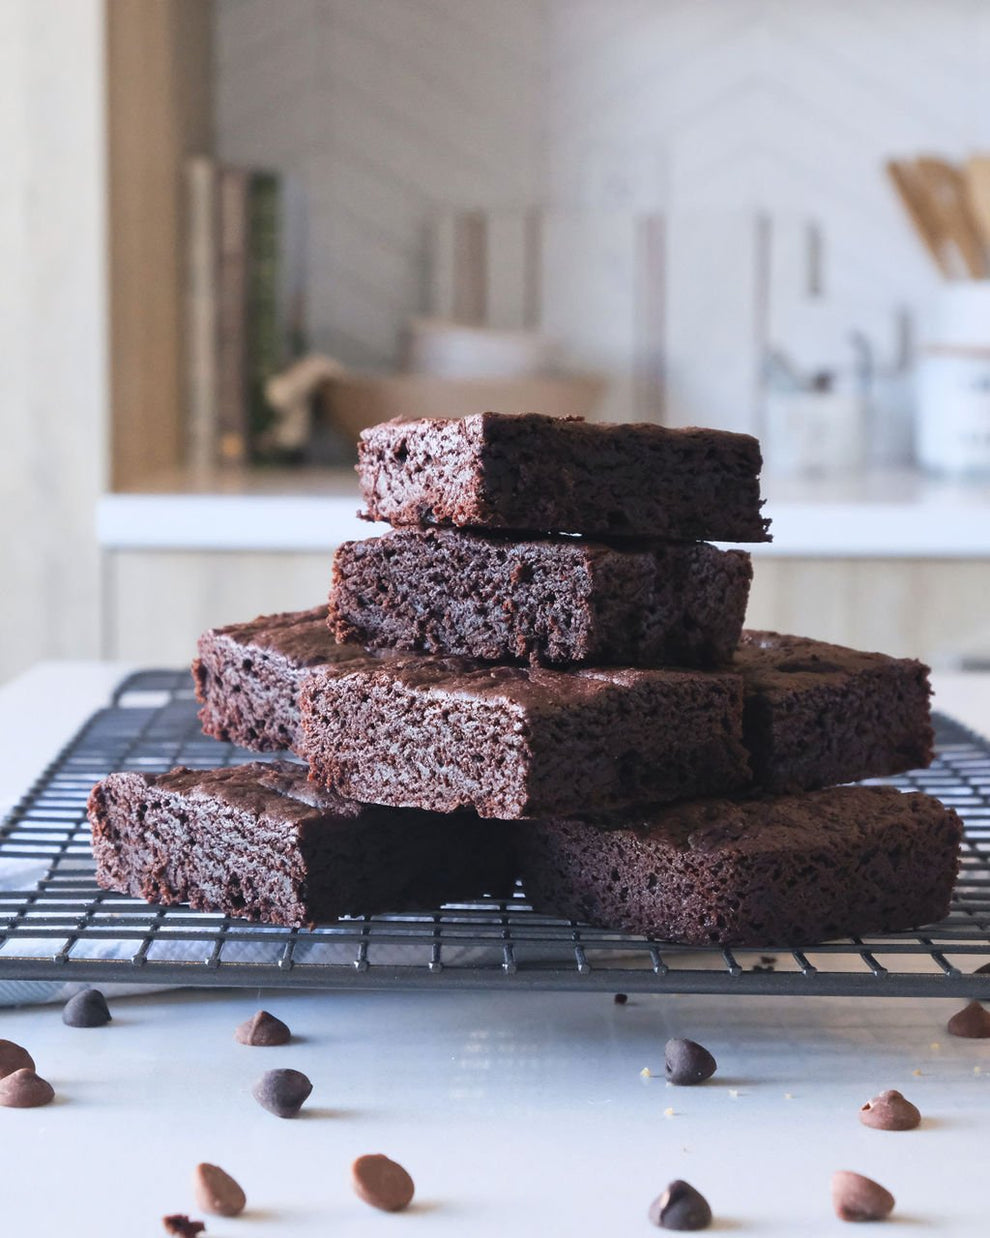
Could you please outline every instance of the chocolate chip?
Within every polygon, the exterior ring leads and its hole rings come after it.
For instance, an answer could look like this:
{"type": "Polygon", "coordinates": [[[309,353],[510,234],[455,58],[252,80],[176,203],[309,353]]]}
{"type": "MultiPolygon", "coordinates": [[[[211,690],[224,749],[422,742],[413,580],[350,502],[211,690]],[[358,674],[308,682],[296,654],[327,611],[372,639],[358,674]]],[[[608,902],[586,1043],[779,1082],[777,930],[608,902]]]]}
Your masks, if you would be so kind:
{"type": "Polygon", "coordinates": [[[94,1027],[103,1026],[112,1020],[103,992],[96,989],[87,989],[73,996],[63,1008],[62,1016],[64,1024],[74,1027],[94,1027]]]}
{"type": "Polygon", "coordinates": [[[291,1038],[291,1032],[286,1024],[265,1010],[261,1010],[238,1026],[235,1031],[235,1039],[242,1044],[254,1046],[274,1046],[287,1044],[291,1038]]]}
{"type": "Polygon", "coordinates": [[[990,1012],[983,1007],[980,1002],[974,1000],[950,1018],[947,1025],[948,1032],[955,1036],[965,1038],[990,1038],[990,1012]]]}
{"type": "Polygon", "coordinates": [[[840,1220],[853,1222],[882,1220],[890,1214],[895,1204],[894,1197],[881,1185],[869,1178],[850,1171],[839,1171],[833,1174],[831,1186],[833,1207],[840,1220]]]}
{"type": "Polygon", "coordinates": [[[863,1124],[875,1129],[894,1131],[910,1130],[919,1126],[921,1121],[920,1111],[897,1090],[887,1090],[873,1098],[860,1108],[860,1119],[863,1124]]]}
{"type": "Polygon", "coordinates": [[[672,1038],[665,1045],[665,1076],[669,1082],[679,1085],[694,1085],[703,1082],[712,1076],[717,1068],[716,1060],[704,1047],[691,1040],[672,1038]]]}
{"type": "Polygon", "coordinates": [[[0,1079],[20,1069],[35,1070],[35,1064],[30,1054],[21,1046],[9,1040],[0,1040],[0,1079]]]}
{"type": "Polygon", "coordinates": [[[234,1179],[219,1167],[208,1163],[201,1163],[196,1166],[193,1176],[194,1193],[198,1206],[204,1211],[211,1214],[230,1217],[235,1216],[242,1212],[246,1205],[246,1197],[244,1191],[234,1179]]]}
{"type": "Polygon", "coordinates": [[[624,993],[615,993],[613,1000],[615,1005],[625,1005],[628,1001],[628,996],[624,993]]]}
{"type": "Polygon", "coordinates": [[[266,1072],[257,1082],[252,1089],[252,1094],[261,1106],[278,1117],[291,1118],[298,1114],[304,1102],[312,1092],[312,1083],[303,1073],[293,1069],[274,1069],[266,1072]]]}
{"type": "Polygon", "coordinates": [[[412,1178],[402,1166],[382,1154],[369,1154],[357,1158],[352,1164],[351,1171],[354,1190],[363,1201],[381,1210],[393,1212],[406,1208],[413,1198],[415,1188],[412,1178]]]}
{"type": "Polygon", "coordinates": [[[205,1231],[206,1227],[203,1222],[191,1220],[188,1216],[181,1214],[172,1214],[162,1218],[165,1231],[171,1235],[176,1235],[180,1238],[195,1238],[199,1234],[205,1231]]]}
{"type": "Polygon", "coordinates": [[[707,1228],[712,1220],[711,1208],[702,1195],[694,1188],[682,1180],[674,1180],[667,1188],[651,1205],[648,1214],[649,1219],[655,1226],[678,1231],[692,1231],[707,1228]]]}
{"type": "Polygon", "coordinates": [[[20,1068],[0,1080],[0,1106],[19,1108],[39,1107],[50,1103],[54,1097],[54,1091],[51,1085],[35,1073],[33,1069],[20,1068]]]}

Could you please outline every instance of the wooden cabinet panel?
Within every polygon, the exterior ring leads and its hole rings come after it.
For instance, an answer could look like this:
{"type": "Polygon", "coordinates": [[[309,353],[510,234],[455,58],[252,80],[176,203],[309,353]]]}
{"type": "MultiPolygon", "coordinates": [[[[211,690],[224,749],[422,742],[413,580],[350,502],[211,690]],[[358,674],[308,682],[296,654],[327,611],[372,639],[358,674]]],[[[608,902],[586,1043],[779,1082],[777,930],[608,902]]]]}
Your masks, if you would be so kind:
{"type": "Polygon", "coordinates": [[[111,480],[116,489],[135,484],[148,474],[178,464],[182,457],[184,412],[182,316],[182,261],[184,250],[182,195],[184,158],[213,150],[212,94],[213,0],[106,0],[106,62],[110,277],[111,480]]]}
{"type": "Polygon", "coordinates": [[[980,560],[799,560],[754,558],[754,579],[747,619],[748,626],[793,632],[863,648],[877,649],[899,656],[918,656],[940,669],[959,665],[961,658],[990,657],[990,563],[980,560]]]}
{"type": "Polygon", "coordinates": [[[107,552],[106,573],[107,589],[106,656],[152,665],[183,665],[193,658],[198,635],[208,627],[249,619],[259,614],[308,608],[326,601],[329,585],[331,555],[290,553],[185,553],[107,552]]]}

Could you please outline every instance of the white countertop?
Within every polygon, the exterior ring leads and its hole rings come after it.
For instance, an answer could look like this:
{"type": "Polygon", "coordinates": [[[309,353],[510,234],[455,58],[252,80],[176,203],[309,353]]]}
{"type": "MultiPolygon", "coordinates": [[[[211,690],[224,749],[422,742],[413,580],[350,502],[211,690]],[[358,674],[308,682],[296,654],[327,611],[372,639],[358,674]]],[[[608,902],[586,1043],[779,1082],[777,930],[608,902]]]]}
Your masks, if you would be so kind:
{"type": "MultiPolygon", "coordinates": [[[[97,507],[97,528],[100,545],[111,550],[274,551],[327,551],[347,539],[367,537],[385,528],[360,521],[356,515],[360,502],[353,470],[281,470],[229,471],[196,478],[181,473],[164,475],[142,492],[103,495],[97,507]]],[[[906,471],[829,479],[761,479],[775,541],[749,547],[754,555],[780,557],[831,557],[990,558],[990,486],[936,481],[906,471]]]]}
{"type": "MultiPolygon", "coordinates": [[[[990,1133],[990,1043],[947,1037],[944,1021],[960,1004],[953,1000],[637,997],[619,1008],[606,996],[552,993],[257,993],[184,991],[117,1000],[109,1028],[66,1029],[54,1007],[0,1012],[0,1035],[27,1046],[58,1093],[58,1103],[40,1110],[0,1110],[4,1150],[4,1228],[7,1233],[113,1238],[159,1233],[164,1212],[196,1212],[187,1181],[200,1159],[219,1164],[241,1181],[250,1206],[242,1219],[207,1218],[207,1235],[385,1235],[407,1230],[424,1238],[649,1234],[646,1208],[671,1179],[681,1176],[706,1194],[717,1217],[713,1232],[815,1236],[842,1233],[829,1202],[829,1174],[840,1167],[866,1173],[892,1189],[898,1203],[891,1229],[971,1238],[986,1228],[985,1151],[990,1133]],[[407,1215],[376,1214],[352,1196],[346,1175],[353,1156],[381,1150],[404,1164],[417,1182],[417,1202],[407,1215]],[[247,1089],[264,1070],[282,1065],[304,1070],[315,1083],[306,1118],[283,1122],[258,1108],[247,1089]],[[703,1087],[675,1089],[639,1071],[660,1071],[667,1036],[684,1034],[708,1046],[719,1061],[719,1073],[703,1087]],[[856,1110],[871,1094],[895,1086],[918,1104],[926,1120],[919,1131],[892,1134],[862,1128],[856,1110]],[[232,1041],[234,1026],[262,1005],[286,1020],[301,1039],[281,1049],[249,1049],[232,1041]]],[[[44,664],[0,690],[0,801],[15,799],[127,668],[95,664],[44,664]]],[[[936,675],[936,705],[985,733],[990,731],[990,675],[936,675]]]]}

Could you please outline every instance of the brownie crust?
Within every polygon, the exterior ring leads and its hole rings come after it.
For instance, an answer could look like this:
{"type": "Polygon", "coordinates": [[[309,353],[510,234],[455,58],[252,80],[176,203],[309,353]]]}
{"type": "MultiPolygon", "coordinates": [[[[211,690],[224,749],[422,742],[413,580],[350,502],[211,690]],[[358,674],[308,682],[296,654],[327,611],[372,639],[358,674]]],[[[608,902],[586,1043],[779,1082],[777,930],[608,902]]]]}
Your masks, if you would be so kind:
{"type": "Polygon", "coordinates": [[[526,897],[538,912],[687,945],[801,946],[856,934],[899,931],[940,920],[948,913],[963,826],[955,813],[929,796],[888,787],[839,787],[798,795],[740,801],[717,799],[672,805],[609,826],[574,818],[531,822],[516,828],[517,852],[526,897]]]}
{"type": "Polygon", "coordinates": [[[767,791],[782,793],[889,775],[931,764],[934,736],[931,722],[928,668],[918,661],[856,650],[804,638],[748,629],[744,633],[733,665],[743,677],[745,697],[744,732],[756,783],[767,791]]]}
{"type": "Polygon", "coordinates": [[[255,751],[293,750],[299,725],[298,691],[311,667],[353,661],[362,658],[362,650],[351,645],[337,645],[327,631],[325,606],[305,611],[261,616],[249,622],[211,629],[199,638],[197,659],[191,664],[196,696],[202,706],[199,716],[204,733],[255,751]]]}
{"type": "Polygon", "coordinates": [[[451,529],[401,529],[376,538],[344,543],[335,554],[329,606],[329,626],[337,642],[497,661],[528,660],[547,665],[590,663],[601,665],[710,667],[729,663],[740,637],[752,574],[750,556],[743,551],[722,551],[705,543],[615,546],[562,536],[525,539],[451,529]]]}
{"type": "Polygon", "coordinates": [[[428,908],[489,894],[506,897],[514,879],[507,828],[464,813],[450,816],[362,805],[313,786],[302,765],[276,761],[210,770],[175,769],[164,775],[113,773],[93,788],[88,804],[99,885],[162,905],[186,903],[195,908],[277,925],[310,926],[350,915],[428,908]]]}
{"type": "Polygon", "coordinates": [[[749,764],[742,743],[742,696],[739,676],[702,671],[611,668],[560,671],[534,666],[491,666],[470,660],[424,656],[394,659],[374,667],[324,666],[310,672],[301,690],[302,729],[298,748],[316,782],[364,802],[449,812],[472,806],[481,816],[511,819],[565,812],[603,812],[626,806],[739,789],[749,781],[749,764]]]}
{"type": "Polygon", "coordinates": [[[432,525],[694,541],[769,542],[768,521],[762,517],[758,477],[762,463],[758,441],[749,435],[699,428],[671,429],[650,424],[591,424],[580,418],[554,418],[536,414],[509,415],[490,412],[455,420],[429,419],[385,422],[360,434],[358,470],[367,519],[422,527],[432,525]]]}

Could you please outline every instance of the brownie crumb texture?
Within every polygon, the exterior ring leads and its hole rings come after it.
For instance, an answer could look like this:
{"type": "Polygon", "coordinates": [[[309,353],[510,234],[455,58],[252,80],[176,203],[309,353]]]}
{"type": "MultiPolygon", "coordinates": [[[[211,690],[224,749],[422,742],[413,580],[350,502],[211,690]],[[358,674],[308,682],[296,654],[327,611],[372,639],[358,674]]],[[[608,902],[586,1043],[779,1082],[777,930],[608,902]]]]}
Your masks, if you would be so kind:
{"type": "Polygon", "coordinates": [[[452,420],[391,421],[369,428],[360,435],[358,473],[368,519],[404,526],[446,525],[469,528],[688,541],[769,542],[769,521],[762,517],[758,478],[762,463],[758,441],[751,436],[707,429],[673,429],[647,424],[606,425],[536,414],[507,415],[489,412],[452,420]]]}
{"type": "Polygon", "coordinates": [[[448,529],[401,529],[377,538],[343,544],[335,554],[328,620],[335,639],[374,648],[471,657],[491,661],[530,660],[544,665],[717,666],[729,662],[739,640],[753,570],[748,553],[720,550],[706,543],[617,545],[564,537],[521,538],[448,529]]]}
{"type": "Polygon", "coordinates": [[[937,921],[946,916],[957,869],[962,827],[958,815],[929,796],[888,787],[839,787],[800,795],[742,801],[720,800],[676,804],[609,827],[576,818],[529,822],[516,828],[519,865],[527,897],[540,912],[686,944],[801,945],[857,933],[905,930],[937,921]]]}

